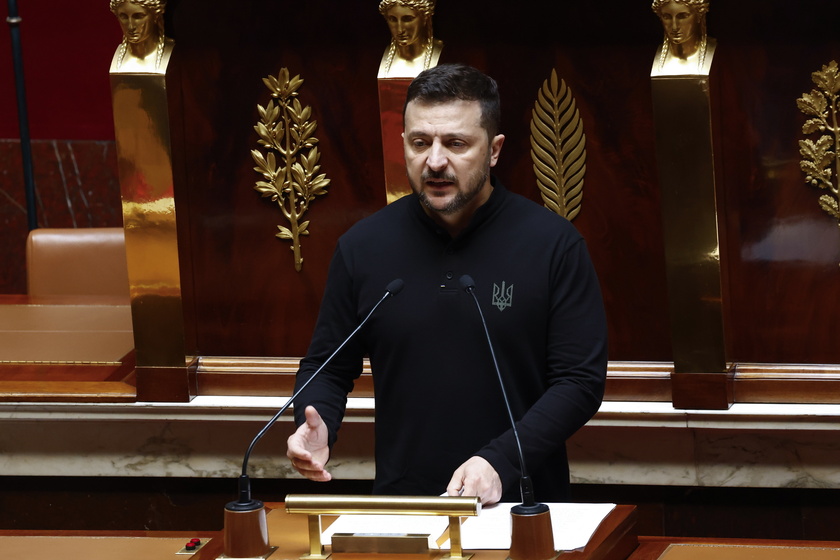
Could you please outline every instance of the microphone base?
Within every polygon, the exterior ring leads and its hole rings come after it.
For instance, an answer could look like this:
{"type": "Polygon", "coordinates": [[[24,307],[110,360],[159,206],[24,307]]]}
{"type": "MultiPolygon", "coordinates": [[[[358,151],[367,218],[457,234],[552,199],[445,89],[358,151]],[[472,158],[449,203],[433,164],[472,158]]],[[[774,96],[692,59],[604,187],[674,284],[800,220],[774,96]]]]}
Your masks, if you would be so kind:
{"type": "Polygon", "coordinates": [[[512,526],[511,545],[508,560],[553,560],[559,556],[554,547],[554,543],[550,512],[548,506],[544,504],[537,504],[532,506],[518,505],[511,509],[512,526]]]}
{"type": "Polygon", "coordinates": [[[238,502],[231,502],[226,505],[224,516],[224,554],[219,558],[259,558],[266,557],[274,550],[269,546],[266,513],[263,503],[256,499],[246,505],[238,502]]]}

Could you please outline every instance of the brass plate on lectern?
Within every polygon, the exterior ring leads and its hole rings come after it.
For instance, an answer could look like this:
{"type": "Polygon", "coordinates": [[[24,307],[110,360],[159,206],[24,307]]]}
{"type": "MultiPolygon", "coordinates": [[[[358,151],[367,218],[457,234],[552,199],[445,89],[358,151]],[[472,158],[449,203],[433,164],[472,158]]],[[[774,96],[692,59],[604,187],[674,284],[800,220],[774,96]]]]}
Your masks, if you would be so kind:
{"type": "Polygon", "coordinates": [[[428,542],[430,535],[426,534],[402,534],[398,535],[345,533],[332,534],[331,543],[333,553],[378,553],[401,554],[429,554],[428,542]]]}

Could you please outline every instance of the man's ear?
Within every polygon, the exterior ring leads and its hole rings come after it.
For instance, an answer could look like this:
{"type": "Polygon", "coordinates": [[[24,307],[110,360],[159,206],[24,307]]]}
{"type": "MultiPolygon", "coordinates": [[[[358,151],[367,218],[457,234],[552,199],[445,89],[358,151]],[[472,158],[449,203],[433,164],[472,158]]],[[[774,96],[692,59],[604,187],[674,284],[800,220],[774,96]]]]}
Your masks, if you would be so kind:
{"type": "Polygon", "coordinates": [[[498,160],[505,138],[505,136],[501,134],[495,136],[492,140],[490,144],[490,167],[494,167],[498,160]]]}

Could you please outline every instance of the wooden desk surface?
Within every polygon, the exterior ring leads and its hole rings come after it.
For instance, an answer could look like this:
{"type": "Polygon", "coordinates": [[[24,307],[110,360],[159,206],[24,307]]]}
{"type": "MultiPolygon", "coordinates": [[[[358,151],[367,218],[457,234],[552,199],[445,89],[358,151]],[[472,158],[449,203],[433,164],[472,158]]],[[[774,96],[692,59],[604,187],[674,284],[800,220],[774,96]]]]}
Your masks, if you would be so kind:
{"type": "Polygon", "coordinates": [[[112,298],[88,298],[82,301],[76,300],[22,298],[11,304],[0,302],[0,363],[118,363],[134,346],[130,306],[124,302],[118,303],[112,298]]]}
{"type": "MultiPolygon", "coordinates": [[[[16,531],[0,531],[0,548],[3,560],[51,560],[60,559],[101,560],[216,560],[223,552],[223,538],[221,532],[188,533],[182,532],[140,532],[16,531]],[[193,537],[211,539],[193,555],[175,555],[193,537]]],[[[635,522],[635,506],[617,506],[598,529],[585,550],[562,554],[563,560],[625,560],[636,546],[636,537],[632,530],[635,522]]],[[[303,515],[288,515],[282,504],[266,504],[272,510],[267,514],[270,545],[279,547],[269,558],[273,560],[296,560],[309,550],[307,535],[307,517],[303,515]]],[[[507,557],[507,550],[476,551],[475,560],[500,560],[507,557]]],[[[336,560],[369,560],[370,555],[356,554],[335,554],[336,560]]],[[[404,560],[407,556],[376,554],[377,560],[404,560]]],[[[432,553],[429,558],[439,558],[445,551],[432,553]]]]}
{"type": "Polygon", "coordinates": [[[184,533],[178,532],[149,532],[139,531],[123,532],[37,531],[0,531],[0,556],[5,560],[131,560],[183,559],[188,560],[190,555],[176,555],[192,538],[201,538],[209,547],[217,533],[213,532],[184,533]]]}
{"type": "Polygon", "coordinates": [[[639,537],[639,546],[628,560],[779,560],[840,560],[840,542],[749,539],[677,538],[673,537],[639,537]]]}
{"type": "Polygon", "coordinates": [[[71,297],[67,296],[33,297],[21,294],[0,295],[0,401],[61,402],[133,402],[137,399],[134,384],[134,345],[129,300],[125,298],[110,296],[71,297]]]}

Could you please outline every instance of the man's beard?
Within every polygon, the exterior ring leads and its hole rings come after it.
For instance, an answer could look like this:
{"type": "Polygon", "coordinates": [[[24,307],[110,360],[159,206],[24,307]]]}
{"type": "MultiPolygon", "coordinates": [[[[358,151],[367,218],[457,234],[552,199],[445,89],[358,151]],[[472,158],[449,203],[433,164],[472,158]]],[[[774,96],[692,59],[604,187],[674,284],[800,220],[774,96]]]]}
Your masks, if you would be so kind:
{"type": "MultiPolygon", "coordinates": [[[[480,171],[476,172],[471,176],[466,190],[458,190],[453,198],[443,208],[438,208],[434,207],[432,199],[409,178],[412,188],[416,192],[421,203],[434,212],[445,215],[453,214],[461,210],[469,204],[479,193],[487,180],[489,171],[489,157],[487,166],[480,171]]],[[[426,171],[421,175],[421,185],[430,179],[440,179],[451,182],[458,186],[457,178],[453,175],[442,172],[426,171]]]]}

